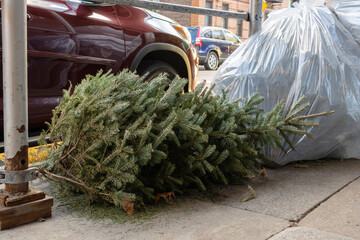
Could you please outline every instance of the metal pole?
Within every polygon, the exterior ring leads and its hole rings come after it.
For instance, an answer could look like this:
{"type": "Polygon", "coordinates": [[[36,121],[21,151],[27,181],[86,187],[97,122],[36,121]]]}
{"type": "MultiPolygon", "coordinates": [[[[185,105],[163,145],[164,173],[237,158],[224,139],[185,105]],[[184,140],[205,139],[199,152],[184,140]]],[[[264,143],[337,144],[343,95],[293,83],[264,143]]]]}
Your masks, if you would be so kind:
{"type": "MultiPolygon", "coordinates": [[[[2,0],[2,22],[3,76],[4,122],[5,158],[5,168],[6,172],[24,170],[28,168],[28,112],[27,77],[27,15],[26,0],[2,0]]],[[[14,194],[21,192],[28,192],[28,183],[23,183],[19,184],[5,184],[5,193],[14,194]]]]}
{"type": "Polygon", "coordinates": [[[262,19],[263,18],[262,13],[262,0],[250,0],[249,20],[249,27],[250,25],[249,31],[249,37],[261,29],[262,19]]]}
{"type": "MultiPolygon", "coordinates": [[[[179,4],[168,3],[158,2],[154,2],[146,0],[92,0],[93,2],[104,3],[116,4],[134,6],[143,8],[170,11],[188,13],[206,15],[213,16],[217,16],[225,18],[239,18],[243,19],[247,21],[249,17],[247,12],[233,12],[221,10],[210,9],[190,6],[179,4]]],[[[64,1],[70,1],[66,0],[64,1]]]]}

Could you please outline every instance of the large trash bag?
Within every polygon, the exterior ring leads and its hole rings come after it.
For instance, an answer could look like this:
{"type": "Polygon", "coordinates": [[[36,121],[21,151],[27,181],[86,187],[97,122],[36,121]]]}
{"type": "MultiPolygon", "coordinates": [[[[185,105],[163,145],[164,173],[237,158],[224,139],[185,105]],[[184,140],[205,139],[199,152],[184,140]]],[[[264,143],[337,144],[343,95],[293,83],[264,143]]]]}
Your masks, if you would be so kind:
{"type": "Polygon", "coordinates": [[[290,109],[302,96],[306,96],[307,100],[311,105],[306,114],[311,114],[335,110],[334,114],[327,116],[319,117],[314,120],[320,123],[319,127],[310,128],[308,132],[316,137],[315,139],[293,136],[292,140],[297,151],[293,151],[284,141],[284,146],[287,150],[286,154],[278,149],[266,148],[265,153],[277,163],[281,165],[298,160],[314,160],[324,158],[360,158],[360,47],[346,28],[340,23],[335,14],[323,5],[317,4],[311,0],[303,0],[293,8],[283,9],[272,13],[263,25],[262,29],[247,40],[225,61],[210,84],[216,83],[215,93],[220,95],[223,89],[229,89],[229,96],[230,100],[249,97],[256,92],[265,97],[265,101],[261,106],[267,112],[283,99],[286,103],[286,108],[290,109]]]}
{"type": "Polygon", "coordinates": [[[354,37],[356,41],[360,44],[360,0],[338,0],[333,9],[339,20],[349,31],[354,37]]]}

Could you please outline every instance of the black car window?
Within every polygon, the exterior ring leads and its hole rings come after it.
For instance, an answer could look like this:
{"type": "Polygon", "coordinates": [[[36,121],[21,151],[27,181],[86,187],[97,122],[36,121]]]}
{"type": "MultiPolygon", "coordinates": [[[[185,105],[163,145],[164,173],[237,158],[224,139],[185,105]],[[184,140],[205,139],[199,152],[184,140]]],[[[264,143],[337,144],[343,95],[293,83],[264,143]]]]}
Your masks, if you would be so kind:
{"type": "Polygon", "coordinates": [[[220,30],[213,30],[213,38],[219,40],[225,40],[225,38],[223,32],[220,30]]]}
{"type": "Polygon", "coordinates": [[[209,30],[207,31],[202,35],[206,38],[212,38],[212,32],[213,31],[209,30]]]}
{"type": "Polygon", "coordinates": [[[235,43],[239,42],[238,41],[237,37],[233,34],[231,32],[225,31],[224,30],[225,35],[225,39],[228,41],[235,43]]]}

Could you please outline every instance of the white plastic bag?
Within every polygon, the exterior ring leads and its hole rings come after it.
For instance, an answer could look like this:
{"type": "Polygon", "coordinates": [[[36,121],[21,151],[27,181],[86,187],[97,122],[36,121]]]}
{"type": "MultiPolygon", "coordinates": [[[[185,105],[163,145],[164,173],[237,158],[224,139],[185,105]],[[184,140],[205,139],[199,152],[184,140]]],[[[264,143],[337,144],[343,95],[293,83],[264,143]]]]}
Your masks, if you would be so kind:
{"type": "Polygon", "coordinates": [[[306,96],[307,100],[311,105],[307,114],[311,114],[333,110],[336,112],[329,116],[319,117],[314,120],[320,123],[320,127],[309,129],[310,134],[317,136],[315,140],[305,137],[292,137],[296,152],[284,143],[284,147],[289,150],[285,153],[278,149],[266,148],[265,153],[277,163],[282,165],[297,160],[313,160],[327,157],[332,158],[360,158],[360,48],[352,36],[337,19],[336,15],[323,5],[316,3],[312,0],[303,0],[294,8],[283,9],[272,13],[264,24],[262,29],[247,40],[229,57],[219,69],[211,83],[216,83],[215,93],[220,94],[225,87],[230,89],[229,95],[230,100],[249,97],[256,92],[265,97],[265,101],[262,105],[265,111],[269,111],[279,102],[284,99],[286,103],[286,108],[290,109],[302,96],[306,96]]]}
{"type": "Polygon", "coordinates": [[[360,44],[360,0],[340,0],[342,1],[338,1],[334,7],[334,11],[337,16],[339,20],[349,31],[354,37],[356,41],[360,44]]]}

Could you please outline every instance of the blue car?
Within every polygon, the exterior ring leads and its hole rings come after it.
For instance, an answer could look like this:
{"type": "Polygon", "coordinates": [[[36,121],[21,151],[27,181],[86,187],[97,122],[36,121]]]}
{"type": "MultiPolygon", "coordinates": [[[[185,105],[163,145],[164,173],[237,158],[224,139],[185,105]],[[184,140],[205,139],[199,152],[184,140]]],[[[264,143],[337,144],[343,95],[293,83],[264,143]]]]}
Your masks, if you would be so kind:
{"type": "Polygon", "coordinates": [[[199,64],[204,66],[207,70],[216,70],[222,62],[234,52],[242,42],[238,37],[228,30],[223,28],[215,27],[188,27],[189,31],[191,35],[192,41],[198,51],[199,59],[199,64]]]}

